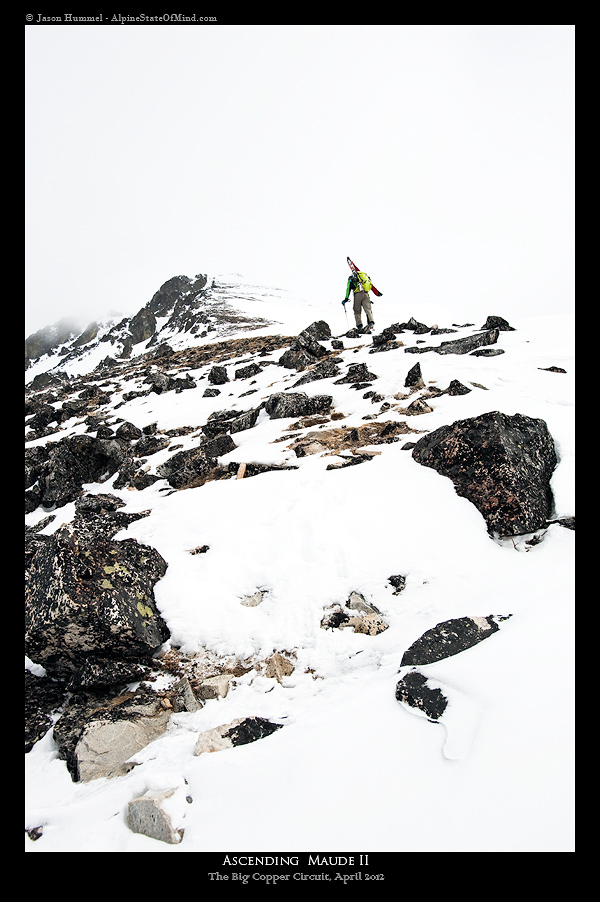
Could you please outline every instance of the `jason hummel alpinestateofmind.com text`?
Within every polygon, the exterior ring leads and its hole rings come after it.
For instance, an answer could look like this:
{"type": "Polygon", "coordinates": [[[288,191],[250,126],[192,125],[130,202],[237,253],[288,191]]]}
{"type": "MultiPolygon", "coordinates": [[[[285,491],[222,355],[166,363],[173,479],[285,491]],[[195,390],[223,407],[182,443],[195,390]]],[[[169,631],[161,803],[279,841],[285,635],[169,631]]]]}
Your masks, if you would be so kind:
{"type": "Polygon", "coordinates": [[[211,16],[203,16],[196,14],[187,15],[174,13],[170,14],[150,15],[146,14],[124,15],[115,13],[107,15],[102,14],[87,16],[79,16],[71,14],[52,15],[30,14],[26,15],[26,22],[33,24],[151,24],[186,24],[217,23],[217,17],[211,16]]]}

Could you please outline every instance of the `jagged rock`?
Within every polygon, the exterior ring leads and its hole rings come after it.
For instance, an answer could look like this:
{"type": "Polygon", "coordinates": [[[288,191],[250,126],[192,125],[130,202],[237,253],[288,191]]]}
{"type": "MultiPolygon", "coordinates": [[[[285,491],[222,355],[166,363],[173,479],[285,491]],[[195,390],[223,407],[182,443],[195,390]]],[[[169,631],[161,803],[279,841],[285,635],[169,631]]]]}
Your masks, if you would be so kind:
{"type": "Polygon", "coordinates": [[[217,458],[225,455],[231,452],[237,447],[230,434],[223,433],[214,437],[203,440],[200,445],[202,452],[209,458],[217,458]]]}
{"type": "Polygon", "coordinates": [[[159,718],[153,722],[151,731],[142,720],[122,720],[111,722],[97,720],[91,721],[85,726],[75,749],[75,757],[77,769],[77,779],[82,782],[89,782],[96,779],[119,777],[130,771],[134,765],[127,760],[165,731],[169,717],[168,712],[162,712],[159,718]]]}
{"type": "Polygon", "coordinates": [[[290,660],[279,653],[275,653],[267,662],[265,673],[266,678],[276,678],[280,683],[283,677],[291,675],[294,671],[294,666],[290,660]]]}
{"type": "Polygon", "coordinates": [[[231,722],[200,734],[196,743],[194,755],[214,752],[253,742],[270,735],[282,727],[282,724],[273,723],[264,718],[258,717],[237,718],[231,722]]]}
{"type": "Polygon", "coordinates": [[[258,374],[262,371],[261,366],[255,363],[252,363],[235,371],[234,375],[234,379],[237,380],[249,378],[258,374]]]}
{"type": "Polygon", "coordinates": [[[378,378],[376,375],[368,371],[366,364],[362,363],[349,365],[346,376],[336,381],[334,384],[348,384],[369,382],[378,378]]]}
{"type": "Polygon", "coordinates": [[[472,352],[471,351],[471,356],[484,357],[488,357],[497,356],[505,353],[504,349],[496,348],[481,348],[472,352]]]}
{"type": "Polygon", "coordinates": [[[69,681],[69,690],[93,690],[104,689],[110,686],[120,686],[139,681],[148,674],[148,668],[134,662],[97,659],[90,657],[83,664],[69,681]]]}
{"type": "Polygon", "coordinates": [[[441,394],[447,394],[453,396],[457,396],[466,394],[472,391],[458,380],[452,380],[448,388],[445,392],[441,392],[441,394]]]}
{"type": "Polygon", "coordinates": [[[58,748],[58,757],[65,761],[70,774],[75,781],[86,781],[104,777],[119,776],[129,771],[134,766],[127,761],[131,756],[161,735],[167,728],[171,711],[163,706],[163,700],[154,692],[142,685],[137,690],[118,695],[106,690],[85,691],[81,690],[70,696],[53,728],[53,736],[58,748]]]}
{"type": "Polygon", "coordinates": [[[173,709],[175,713],[184,711],[189,712],[194,712],[200,710],[203,705],[202,701],[197,697],[188,678],[184,677],[175,685],[175,691],[173,701],[173,709]]]}
{"type": "Polygon", "coordinates": [[[205,700],[225,698],[229,691],[231,682],[234,678],[233,674],[226,673],[210,677],[203,681],[197,688],[197,694],[200,699],[205,700]]]}
{"type": "Polygon", "coordinates": [[[173,277],[166,281],[153,296],[146,306],[149,311],[156,317],[164,317],[173,311],[177,305],[190,300],[207,285],[207,275],[199,274],[193,279],[181,275],[173,277]]]}
{"type": "Polygon", "coordinates": [[[290,347],[278,361],[279,365],[292,369],[302,369],[314,363],[329,352],[318,342],[332,338],[330,328],[325,321],[317,321],[302,331],[293,341],[290,347]]]}
{"type": "Polygon", "coordinates": [[[314,381],[329,378],[333,378],[339,374],[339,368],[333,360],[327,360],[317,364],[313,367],[292,386],[295,388],[314,381]]]}
{"type": "Polygon", "coordinates": [[[489,532],[503,536],[518,535],[536,531],[545,525],[552,512],[553,501],[550,480],[557,462],[555,447],[545,421],[518,414],[511,416],[495,411],[439,428],[418,440],[412,451],[413,458],[419,463],[434,469],[452,480],[459,495],[471,501],[483,515],[489,532]]]}
{"type": "Polygon", "coordinates": [[[217,460],[213,457],[208,457],[201,446],[176,453],[165,462],[156,468],[156,473],[158,477],[166,479],[170,486],[176,489],[190,488],[202,485],[210,478],[212,478],[217,465],[217,460]]]}
{"type": "Polygon", "coordinates": [[[483,330],[499,329],[501,331],[515,331],[504,318],[497,316],[488,316],[484,325],[480,328],[483,330]]]}
{"type": "Polygon", "coordinates": [[[156,317],[152,311],[146,308],[142,308],[139,312],[130,319],[129,324],[132,345],[135,345],[147,340],[155,334],[156,330],[156,317]]]}
{"type": "Polygon", "coordinates": [[[32,453],[30,448],[26,454],[26,488],[36,485],[32,500],[48,509],[60,507],[76,499],[81,493],[83,484],[97,482],[117,472],[121,465],[125,456],[124,445],[116,439],[96,438],[90,435],[76,435],[47,445],[40,451],[32,453]]]}
{"type": "Polygon", "coordinates": [[[443,342],[438,346],[410,347],[405,348],[405,353],[424,353],[430,351],[443,355],[448,354],[466,354],[480,348],[497,343],[500,330],[496,329],[478,333],[464,338],[443,342]]]}
{"type": "Polygon", "coordinates": [[[188,373],[185,378],[176,378],[159,372],[150,374],[145,381],[150,384],[150,391],[159,394],[173,390],[177,393],[187,389],[192,389],[197,385],[188,373]]]}
{"type": "Polygon", "coordinates": [[[153,586],[166,572],[167,564],[155,549],[131,539],[116,542],[111,539],[111,530],[116,531],[136,516],[116,512],[111,517],[95,513],[81,514],[50,536],[37,537],[45,540],[34,549],[26,573],[25,614],[25,651],[31,660],[44,666],[50,675],[70,676],[84,665],[90,656],[112,660],[145,662],[169,638],[169,631],[156,607],[153,586]]]}
{"type": "Polygon", "coordinates": [[[443,714],[447,706],[448,701],[439,688],[430,686],[426,677],[417,671],[412,671],[405,675],[397,684],[395,694],[396,699],[400,702],[422,711],[431,721],[436,722],[443,714]]]}
{"type": "Polygon", "coordinates": [[[133,445],[133,450],[137,458],[148,457],[169,446],[170,440],[164,436],[150,435],[144,435],[133,445]]]}
{"type": "Polygon", "coordinates": [[[221,385],[227,383],[229,380],[226,367],[214,365],[208,375],[208,381],[213,385],[221,385]]]}
{"type": "Polygon", "coordinates": [[[368,615],[375,614],[380,615],[381,613],[375,606],[366,601],[366,599],[360,593],[352,592],[346,604],[346,607],[351,610],[356,611],[359,613],[368,615]]]}
{"type": "Polygon", "coordinates": [[[165,801],[173,795],[175,790],[159,791],[149,791],[142,796],[134,799],[128,803],[127,814],[127,823],[132,832],[144,835],[156,840],[170,844],[179,844],[182,840],[184,831],[174,829],[171,819],[162,807],[165,801]]]}
{"type": "Polygon", "coordinates": [[[492,615],[484,617],[463,617],[442,622],[426,632],[405,651],[400,666],[412,666],[429,664],[455,655],[477,644],[499,630],[498,622],[507,617],[498,617],[492,615]]]}
{"type": "Polygon", "coordinates": [[[264,403],[264,407],[268,415],[273,419],[304,416],[327,412],[331,409],[332,397],[328,395],[321,395],[310,397],[303,393],[293,393],[279,392],[270,396],[264,403]]]}
{"type": "Polygon", "coordinates": [[[420,363],[416,363],[408,372],[404,383],[404,387],[416,389],[419,388],[424,388],[424,383],[421,370],[420,363]]]}
{"type": "Polygon", "coordinates": [[[243,412],[235,410],[231,411],[218,411],[213,413],[209,418],[206,424],[202,426],[202,432],[210,437],[214,437],[226,432],[234,434],[241,431],[252,428],[256,423],[262,407],[258,408],[243,412]]]}
{"type": "Polygon", "coordinates": [[[397,595],[406,588],[406,577],[402,575],[393,575],[388,578],[388,580],[394,588],[396,590],[393,594],[397,595]]]}
{"type": "Polygon", "coordinates": [[[64,683],[44,676],[37,676],[26,669],[25,674],[25,753],[29,752],[35,743],[45,735],[52,726],[52,713],[57,711],[63,704],[67,696],[67,689],[64,683]]]}
{"type": "Polygon", "coordinates": [[[141,438],[142,434],[142,430],[140,428],[129,422],[124,422],[116,429],[116,437],[128,441],[132,441],[141,438]]]}

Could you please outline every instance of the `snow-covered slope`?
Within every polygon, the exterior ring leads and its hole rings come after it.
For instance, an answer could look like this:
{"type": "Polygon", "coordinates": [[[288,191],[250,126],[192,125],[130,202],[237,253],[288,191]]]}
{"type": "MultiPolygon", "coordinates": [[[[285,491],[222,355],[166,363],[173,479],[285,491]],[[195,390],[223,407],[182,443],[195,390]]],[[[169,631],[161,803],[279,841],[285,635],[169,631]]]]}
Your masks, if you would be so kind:
{"type": "MultiPolygon", "coordinates": [[[[123,777],[75,784],[57,753],[51,730],[26,756],[26,827],[44,826],[36,843],[26,836],[26,851],[192,852],[532,852],[573,851],[573,729],[574,531],[554,523],[537,535],[494,541],[476,507],[456,493],[450,480],[416,463],[400,441],[374,445],[372,461],[336,470],[326,469],[345,457],[323,453],[297,457],[291,446],[294,420],[273,420],[262,411],[254,427],[235,435],[237,447],[220,462],[282,464],[295,468],[170,492],[164,479],[138,492],[104,483],[85,486],[91,492],[111,492],[122,498],[127,512],[152,511],[118,535],[154,546],[169,564],[154,593],[180,654],[210,653],[253,663],[279,651],[294,659],[294,672],[277,681],[256,667],[241,675],[225,698],[209,700],[199,712],[173,714],[167,732],[135,756],[136,767],[123,777]],[[427,630],[448,618],[511,615],[491,638],[457,655],[420,668],[446,695],[450,704],[440,723],[433,723],[394,699],[402,653],[427,630]],[[124,819],[128,801],[150,789],[174,789],[169,812],[184,838],[179,845],[167,845],[130,831],[124,819]],[[285,726],[264,740],[217,753],[193,756],[199,733],[248,714],[264,717],[285,726]],[[321,627],[324,611],[347,600],[356,591],[379,610],[389,627],[377,635],[321,627]],[[246,607],[240,599],[263,589],[263,603],[246,607]],[[389,576],[403,574],[406,588],[396,595],[389,576]],[[189,551],[205,544],[210,553],[191,555],[189,551]]],[[[311,396],[330,394],[340,422],[319,425],[354,428],[381,421],[404,422],[419,433],[490,410],[545,419],[560,459],[552,480],[556,518],[574,516],[574,357],[572,317],[559,316],[511,321],[514,330],[499,333],[499,356],[408,354],[402,347],[373,355],[371,337],[347,338],[344,311],[338,301],[326,307],[230,276],[213,279],[211,301],[253,319],[252,334],[294,335],[316,320],[326,320],[343,342],[342,364],[364,363],[377,378],[370,393],[326,378],[294,388],[311,396]],[[430,400],[431,413],[405,416],[404,380],[417,361],[426,385],[445,389],[456,378],[471,391],[430,400]]],[[[143,428],[156,422],[159,430],[197,427],[177,440],[183,449],[197,445],[200,427],[215,410],[249,409],[276,391],[289,391],[302,374],[278,365],[278,350],[251,380],[232,377],[249,355],[225,362],[232,379],[217,397],[204,397],[210,363],[188,370],[197,387],[183,392],[139,395],[123,403],[123,393],[140,387],[134,368],[113,381],[112,416],[143,428]]],[[[401,310],[383,298],[375,304],[377,330],[409,318],[458,330],[453,335],[398,335],[408,347],[423,339],[429,345],[472,334],[475,329],[444,310],[401,310]]],[[[248,322],[230,323],[202,337],[165,330],[157,337],[179,350],[248,334],[248,322]]],[[[73,376],[91,372],[111,350],[101,342],[63,362],[63,370],[73,376]]],[[[86,430],[74,417],[41,443],[86,430]]],[[[49,534],[75,515],[69,503],[43,531],[49,534]]],[[[25,375],[28,381],[57,363],[57,357],[38,360],[25,375]]],[[[173,452],[167,448],[150,458],[153,473],[173,452]]],[[[30,527],[49,514],[40,507],[25,519],[30,527]]],[[[134,346],[134,358],[148,350],[144,343],[134,346]]]]}

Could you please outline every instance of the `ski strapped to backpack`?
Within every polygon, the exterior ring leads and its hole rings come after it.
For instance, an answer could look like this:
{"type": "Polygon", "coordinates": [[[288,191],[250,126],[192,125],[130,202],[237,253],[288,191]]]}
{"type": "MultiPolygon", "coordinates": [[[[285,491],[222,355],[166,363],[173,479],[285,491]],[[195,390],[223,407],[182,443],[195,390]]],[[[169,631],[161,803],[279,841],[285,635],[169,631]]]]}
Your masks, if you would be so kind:
{"type": "Polygon", "coordinates": [[[347,256],[347,261],[352,273],[356,276],[363,287],[363,290],[368,291],[372,291],[375,296],[379,297],[383,295],[372,283],[368,275],[365,273],[359,270],[355,263],[347,256]]]}

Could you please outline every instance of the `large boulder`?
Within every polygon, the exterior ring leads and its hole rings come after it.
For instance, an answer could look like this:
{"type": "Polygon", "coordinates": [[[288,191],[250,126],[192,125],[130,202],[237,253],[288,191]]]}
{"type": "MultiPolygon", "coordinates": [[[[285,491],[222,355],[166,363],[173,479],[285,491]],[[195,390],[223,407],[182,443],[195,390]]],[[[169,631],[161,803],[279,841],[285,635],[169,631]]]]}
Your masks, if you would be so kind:
{"type": "Polygon", "coordinates": [[[311,397],[303,393],[293,393],[279,392],[270,396],[264,403],[264,407],[268,415],[273,419],[321,414],[329,412],[332,404],[332,396],[326,395],[319,395],[311,397]]]}
{"type": "Polygon", "coordinates": [[[84,667],[89,658],[122,661],[147,661],[171,635],[156,606],[153,586],[166,572],[167,564],[156,550],[133,539],[114,541],[112,535],[130,519],[140,515],[81,510],[71,523],[63,526],[50,536],[37,536],[27,557],[25,604],[25,652],[32,661],[43,666],[49,675],[65,678],[71,676],[84,667]]]}
{"type": "Polygon", "coordinates": [[[283,366],[289,369],[297,369],[301,370],[313,364],[323,357],[329,352],[318,342],[332,338],[329,325],[324,321],[317,321],[302,331],[293,341],[290,347],[278,361],[279,365],[283,366]]]}
{"type": "Polygon", "coordinates": [[[117,439],[99,438],[86,434],[72,436],[44,447],[27,449],[26,454],[26,510],[33,510],[40,504],[49,509],[62,506],[73,501],[81,495],[83,484],[96,482],[113,474],[120,468],[125,456],[126,443],[117,439]]]}
{"type": "Polygon", "coordinates": [[[411,453],[415,461],[433,469],[452,480],[459,495],[471,501],[483,515],[489,532],[501,536],[519,535],[533,532],[545,526],[552,514],[553,500],[550,482],[557,460],[554,443],[545,421],[518,414],[511,416],[495,411],[441,427],[418,440],[411,453]]]}

